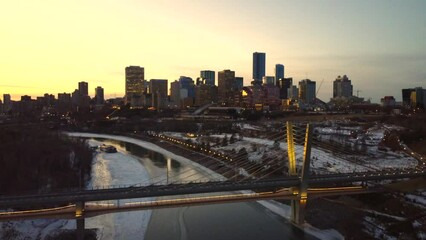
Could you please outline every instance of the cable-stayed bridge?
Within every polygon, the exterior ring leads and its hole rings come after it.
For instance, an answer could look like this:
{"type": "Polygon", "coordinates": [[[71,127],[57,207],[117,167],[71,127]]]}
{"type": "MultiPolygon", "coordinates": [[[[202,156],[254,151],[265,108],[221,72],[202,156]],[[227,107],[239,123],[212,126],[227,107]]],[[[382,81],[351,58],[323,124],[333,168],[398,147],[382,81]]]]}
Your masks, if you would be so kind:
{"type": "MultiPolygon", "coordinates": [[[[284,138],[282,132],[272,133],[266,139],[273,142],[287,140],[286,148],[288,165],[277,161],[278,156],[268,158],[262,164],[249,162],[244,153],[231,156],[213,150],[207,147],[203,147],[162,135],[156,137],[192,151],[196,154],[204,153],[197,161],[205,167],[219,171],[223,176],[227,176],[226,180],[218,180],[182,182],[174,182],[172,177],[157,176],[149,180],[150,184],[144,183],[135,185],[101,189],[77,190],[40,194],[0,197],[0,208],[27,209],[22,211],[17,210],[0,213],[0,219],[5,220],[51,217],[58,218],[77,218],[77,228],[84,228],[84,218],[106,213],[137,210],[194,205],[261,200],[266,199],[290,199],[292,203],[292,221],[299,225],[304,222],[304,210],[308,199],[325,196],[366,193],[391,190],[382,184],[354,185],[350,183],[381,182],[388,180],[408,179],[422,177],[426,175],[422,164],[416,168],[385,170],[376,169],[371,166],[363,166],[365,171],[330,174],[314,174],[310,171],[312,146],[317,140],[313,136],[312,129],[309,125],[301,127],[294,126],[289,123],[286,125],[284,138]],[[303,153],[303,163],[297,167],[296,158],[298,151],[303,153]],[[120,202],[120,199],[136,199],[136,202],[120,202]],[[97,201],[117,200],[115,203],[97,203],[97,201]],[[279,176],[284,170],[288,173],[283,176],[279,176]],[[263,166],[269,166],[269,171],[265,171],[263,166]],[[45,206],[61,206],[51,208],[45,206]],[[155,200],[145,199],[155,197],[155,200]],[[206,193],[210,195],[200,195],[206,193]]],[[[180,180],[190,179],[191,173],[181,173],[180,180]]],[[[349,150],[344,150],[341,154],[355,154],[349,150]]],[[[322,147],[327,148],[326,143],[322,142],[322,147]]]]}

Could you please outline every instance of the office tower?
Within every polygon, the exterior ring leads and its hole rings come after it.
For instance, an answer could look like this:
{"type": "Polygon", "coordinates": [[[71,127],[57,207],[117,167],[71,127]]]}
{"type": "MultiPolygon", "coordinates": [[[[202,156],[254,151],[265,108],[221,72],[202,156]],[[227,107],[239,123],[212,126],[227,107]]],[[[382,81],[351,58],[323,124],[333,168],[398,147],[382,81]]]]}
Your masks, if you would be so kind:
{"type": "Polygon", "coordinates": [[[253,52],[253,83],[256,84],[260,85],[262,83],[262,79],[265,75],[266,53],[253,52]]]}
{"type": "Polygon", "coordinates": [[[168,94],[167,95],[168,80],[164,79],[151,79],[150,81],[149,88],[151,95],[152,99],[151,101],[151,105],[157,109],[161,109],[166,107],[167,98],[168,94]]]}
{"type": "Polygon", "coordinates": [[[31,96],[27,95],[23,95],[22,97],[21,95],[21,102],[30,102],[32,100],[31,96]]]}
{"type": "Polygon", "coordinates": [[[299,82],[299,99],[302,101],[307,104],[312,103],[313,103],[316,97],[316,82],[309,79],[304,79],[299,82]]]}
{"type": "Polygon", "coordinates": [[[293,85],[289,87],[287,91],[287,99],[298,99],[298,87],[294,85],[293,85]]]}
{"type": "Polygon", "coordinates": [[[200,84],[195,87],[195,105],[197,106],[201,106],[212,103],[217,102],[217,99],[218,87],[213,85],[205,84],[200,84]]]}
{"type": "Polygon", "coordinates": [[[339,76],[336,79],[333,83],[333,98],[340,97],[349,97],[353,96],[353,87],[351,83],[351,82],[346,75],[343,75],[343,77],[339,76]]]}
{"type": "Polygon", "coordinates": [[[411,93],[410,98],[410,106],[413,108],[421,108],[425,109],[426,107],[426,89],[424,89],[421,87],[415,87],[411,93]]]}
{"type": "Polygon", "coordinates": [[[78,85],[78,89],[81,95],[84,96],[88,96],[88,83],[86,82],[79,82],[78,85]]]}
{"type": "Polygon", "coordinates": [[[179,78],[180,88],[181,89],[186,89],[188,97],[190,97],[194,98],[195,96],[195,85],[193,79],[190,77],[182,76],[179,78]]]}
{"type": "Polygon", "coordinates": [[[215,85],[215,71],[208,70],[204,70],[200,72],[200,77],[204,80],[204,84],[211,85],[215,85]]]}
{"type": "Polygon", "coordinates": [[[275,87],[275,77],[271,76],[264,76],[262,80],[263,80],[263,84],[266,85],[274,85],[275,87]]]}
{"type": "Polygon", "coordinates": [[[72,93],[71,97],[72,105],[75,107],[79,106],[81,104],[82,100],[81,94],[79,90],[78,89],[74,89],[76,90],[72,93]]]}
{"type": "Polygon", "coordinates": [[[235,77],[235,86],[234,90],[237,91],[238,91],[242,90],[243,86],[243,79],[244,81],[243,77],[235,77]]]}
{"type": "Polygon", "coordinates": [[[181,104],[180,101],[181,100],[180,93],[180,85],[179,81],[175,80],[175,81],[171,83],[170,88],[170,98],[172,103],[174,107],[179,108],[181,104]]]}
{"type": "Polygon", "coordinates": [[[291,78],[279,78],[281,79],[277,79],[277,86],[279,87],[280,91],[280,99],[284,99],[291,98],[288,95],[288,91],[290,87],[291,87],[293,83],[292,82],[293,79],[291,78]]]}
{"type": "Polygon", "coordinates": [[[4,112],[8,112],[8,111],[12,110],[12,106],[11,95],[9,94],[3,94],[3,110],[4,112]]]}
{"type": "Polygon", "coordinates": [[[411,100],[411,92],[412,92],[415,90],[412,88],[408,89],[402,89],[402,97],[403,105],[406,106],[410,106],[411,100]]]}
{"type": "Polygon", "coordinates": [[[129,66],[125,68],[125,102],[126,104],[131,102],[131,98],[136,97],[141,97],[141,96],[144,91],[144,82],[145,78],[144,73],[144,68],[139,66],[129,66]]]}
{"type": "Polygon", "coordinates": [[[58,99],[57,104],[55,108],[59,113],[64,113],[70,111],[71,111],[72,104],[71,95],[70,93],[65,93],[65,92],[63,93],[58,93],[58,99]]]}
{"type": "Polygon", "coordinates": [[[234,91],[235,85],[235,72],[230,70],[225,70],[218,72],[218,100],[224,105],[230,105],[234,104],[234,100],[235,90],[234,91]]]}
{"type": "Polygon", "coordinates": [[[97,105],[101,105],[104,104],[104,89],[102,87],[98,86],[99,87],[95,88],[95,100],[97,105]]]}
{"type": "Polygon", "coordinates": [[[278,79],[280,79],[284,78],[284,65],[280,64],[276,64],[275,67],[275,78],[278,82],[278,79]]]}
{"type": "Polygon", "coordinates": [[[41,102],[42,106],[53,106],[55,103],[55,96],[52,94],[45,93],[43,97],[37,97],[37,100],[40,105],[41,102]]]}

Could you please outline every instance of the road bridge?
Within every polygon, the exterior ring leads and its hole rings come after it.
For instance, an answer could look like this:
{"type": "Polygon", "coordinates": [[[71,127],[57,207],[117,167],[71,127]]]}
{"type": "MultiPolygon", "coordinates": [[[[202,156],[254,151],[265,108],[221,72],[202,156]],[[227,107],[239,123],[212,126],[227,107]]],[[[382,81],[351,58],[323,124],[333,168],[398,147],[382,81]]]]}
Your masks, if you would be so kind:
{"type": "Polygon", "coordinates": [[[77,218],[77,229],[84,229],[84,218],[112,212],[129,211],[148,209],[233,202],[252,201],[271,199],[289,199],[292,203],[292,213],[291,220],[295,223],[300,225],[304,223],[304,210],[308,199],[319,197],[347,194],[357,194],[391,190],[380,186],[372,188],[350,185],[361,182],[423,178],[426,177],[425,168],[402,169],[391,171],[371,171],[315,175],[311,175],[309,170],[310,162],[312,130],[308,124],[306,132],[302,167],[297,171],[295,148],[291,123],[287,125],[287,135],[289,167],[289,176],[272,178],[217,181],[193,182],[148,185],[140,186],[128,186],[115,188],[82,190],[73,190],[58,192],[12,196],[0,196],[0,209],[29,209],[22,211],[12,211],[0,213],[0,220],[39,218],[77,218]],[[156,197],[156,200],[145,200],[121,204],[118,200],[123,199],[142,199],[156,197]],[[116,204],[100,204],[95,202],[117,200],[116,204]],[[209,193],[209,196],[198,196],[196,195],[209,193]],[[46,206],[61,206],[63,207],[46,208],[46,206]],[[248,190],[255,191],[248,193],[243,192],[248,190]]]}

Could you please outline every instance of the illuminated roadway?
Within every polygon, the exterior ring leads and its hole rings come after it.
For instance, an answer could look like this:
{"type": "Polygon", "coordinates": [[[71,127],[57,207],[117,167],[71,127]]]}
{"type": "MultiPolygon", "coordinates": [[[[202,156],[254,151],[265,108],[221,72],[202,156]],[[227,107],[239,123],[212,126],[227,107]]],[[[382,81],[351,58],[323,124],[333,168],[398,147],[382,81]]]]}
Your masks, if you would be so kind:
{"type": "MultiPolygon", "coordinates": [[[[257,193],[253,192],[247,193],[233,193],[208,196],[188,197],[184,196],[179,198],[152,200],[154,201],[149,201],[127,202],[122,204],[118,201],[115,203],[86,203],[84,209],[84,217],[86,218],[108,213],[133,211],[162,208],[190,206],[196,205],[213,204],[254,201],[276,199],[297,199],[297,192],[290,188],[284,188],[279,190],[257,193]]],[[[77,208],[75,204],[71,204],[66,206],[31,210],[0,212],[0,221],[45,218],[53,218],[72,219],[76,217],[77,208]]],[[[311,198],[327,196],[355,194],[377,192],[382,190],[379,188],[370,189],[359,186],[351,186],[349,187],[343,187],[321,188],[308,189],[308,194],[311,198]]]]}
{"type": "MultiPolygon", "coordinates": [[[[208,182],[186,183],[162,185],[136,186],[106,189],[80,190],[41,194],[13,196],[6,196],[0,197],[0,209],[5,209],[15,207],[30,207],[34,209],[49,205],[64,205],[72,203],[125,199],[168,196],[191,194],[222,192],[248,190],[260,190],[265,189],[268,191],[279,189],[296,187],[300,186],[300,177],[286,177],[284,178],[275,178],[260,180],[228,181],[208,182]]],[[[313,187],[318,186],[323,186],[331,187],[353,182],[360,182],[423,177],[426,176],[426,171],[417,169],[411,169],[392,172],[364,172],[340,174],[312,175],[308,181],[309,186],[313,187]]]]}

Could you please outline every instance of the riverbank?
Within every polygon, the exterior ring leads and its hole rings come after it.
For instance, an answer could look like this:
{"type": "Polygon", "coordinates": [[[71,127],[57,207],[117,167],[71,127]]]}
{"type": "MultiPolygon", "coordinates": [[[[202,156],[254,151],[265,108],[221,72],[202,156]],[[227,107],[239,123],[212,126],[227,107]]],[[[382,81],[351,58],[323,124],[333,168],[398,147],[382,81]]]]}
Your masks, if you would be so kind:
{"type": "MultiPolygon", "coordinates": [[[[206,168],[196,160],[206,156],[201,154],[191,151],[169,143],[165,141],[161,141],[143,136],[137,136],[138,139],[130,137],[122,136],[85,133],[68,133],[70,136],[79,137],[110,139],[126,142],[138,145],[153,151],[158,152],[183,163],[188,164],[195,168],[206,172],[208,177],[218,180],[225,180],[226,178],[210,169],[206,168]]],[[[290,206],[274,201],[258,201],[258,203],[264,207],[266,211],[269,211],[287,220],[290,218],[290,206]]],[[[319,230],[310,226],[307,223],[304,228],[307,233],[311,234],[320,239],[343,239],[343,236],[333,229],[323,230],[319,230]]]]}

